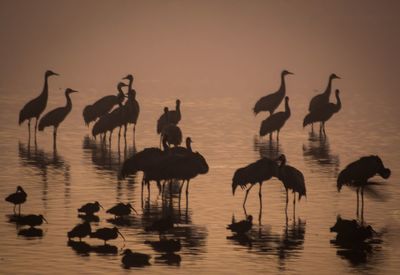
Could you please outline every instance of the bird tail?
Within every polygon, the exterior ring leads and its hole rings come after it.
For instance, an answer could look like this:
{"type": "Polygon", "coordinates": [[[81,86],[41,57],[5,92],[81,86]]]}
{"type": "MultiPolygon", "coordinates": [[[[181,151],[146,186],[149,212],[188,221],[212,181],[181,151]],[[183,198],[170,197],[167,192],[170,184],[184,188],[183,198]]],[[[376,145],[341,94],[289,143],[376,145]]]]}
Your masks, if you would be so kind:
{"type": "Polygon", "coordinates": [[[128,176],[137,172],[138,170],[138,169],[135,156],[132,156],[124,161],[124,163],[123,163],[119,173],[118,176],[119,179],[124,179],[128,176]]]}
{"type": "Polygon", "coordinates": [[[85,123],[86,126],[89,126],[90,122],[94,121],[96,119],[96,115],[94,111],[93,113],[93,107],[92,105],[88,105],[84,108],[83,112],[83,116],[85,123]]]}
{"type": "Polygon", "coordinates": [[[308,114],[304,117],[303,123],[303,127],[307,126],[307,125],[312,123],[312,121],[313,123],[312,118],[310,113],[308,114]]]}
{"type": "Polygon", "coordinates": [[[347,169],[343,169],[345,170],[342,170],[339,174],[337,181],[337,189],[339,193],[343,185],[347,184],[349,181],[349,177],[347,169]]]}
{"type": "Polygon", "coordinates": [[[24,112],[24,110],[21,110],[19,114],[19,125],[21,125],[26,118],[24,112]]]}
{"type": "Polygon", "coordinates": [[[46,117],[42,117],[44,118],[40,119],[39,123],[38,128],[39,131],[43,131],[46,126],[48,126],[47,123],[46,117]]]}

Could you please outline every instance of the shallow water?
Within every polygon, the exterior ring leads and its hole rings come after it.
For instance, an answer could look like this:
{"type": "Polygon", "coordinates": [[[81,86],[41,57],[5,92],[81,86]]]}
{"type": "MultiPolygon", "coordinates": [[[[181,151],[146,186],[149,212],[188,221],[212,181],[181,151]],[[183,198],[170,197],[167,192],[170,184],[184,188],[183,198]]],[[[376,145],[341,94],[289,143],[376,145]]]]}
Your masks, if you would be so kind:
{"type": "MultiPolygon", "coordinates": [[[[90,138],[81,116],[82,108],[97,97],[96,93],[73,94],[73,111],[59,129],[57,151],[53,150],[51,129],[38,133],[36,146],[33,141],[28,143],[26,124],[17,127],[18,110],[33,96],[29,91],[15,91],[18,97],[2,92],[0,96],[1,140],[0,153],[0,198],[14,192],[17,185],[22,185],[28,194],[28,200],[22,207],[22,213],[42,213],[50,223],[41,225],[43,237],[28,237],[18,234],[20,229],[9,220],[13,206],[0,199],[0,274],[54,273],[57,267],[63,273],[125,273],[118,254],[126,248],[152,255],[151,266],[134,270],[140,272],[187,274],[191,272],[232,274],[282,271],[287,274],[312,273],[361,273],[365,274],[394,273],[400,268],[400,215],[399,162],[400,126],[396,117],[396,107],[377,102],[373,96],[363,97],[356,107],[349,105],[357,95],[343,93],[343,109],[327,123],[327,138],[309,134],[309,129],[302,129],[301,124],[310,95],[293,94],[289,96],[293,114],[281,132],[279,144],[257,137],[258,127],[265,114],[254,117],[250,109],[258,96],[242,97],[219,96],[215,98],[185,95],[181,95],[183,119],[180,124],[184,136],[192,136],[194,150],[201,152],[206,158],[210,167],[209,174],[199,176],[191,181],[187,206],[184,196],[179,209],[175,185],[173,198],[162,201],[153,185],[149,201],[145,190],[145,205],[141,205],[141,173],[127,180],[117,180],[119,165],[136,150],[158,145],[159,139],[155,132],[155,125],[164,105],[174,106],[175,97],[157,98],[138,92],[141,111],[136,134],[136,148],[133,147],[132,128],[128,132],[126,149],[123,142],[118,149],[115,133],[111,150],[90,138]],[[387,167],[393,171],[389,180],[375,179],[380,183],[366,193],[364,218],[378,233],[378,241],[370,246],[363,260],[354,253],[343,253],[343,249],[331,243],[336,236],[328,230],[336,221],[337,214],[347,219],[356,219],[356,196],[354,191],[346,187],[338,194],[336,187],[336,176],[350,162],[368,154],[379,154],[387,167]],[[263,209],[259,225],[258,185],[251,190],[245,211],[257,218],[248,239],[231,239],[232,234],[225,228],[235,216],[236,221],[245,217],[242,205],[244,193],[240,190],[232,197],[231,180],[235,170],[263,156],[274,157],[284,152],[289,163],[303,172],[307,187],[307,198],[298,202],[294,218],[290,202],[287,222],[285,214],[285,193],[282,184],[276,179],[265,182],[262,188],[263,209]],[[76,211],[82,204],[98,200],[106,209],[118,202],[131,202],[140,214],[132,216],[127,224],[117,225],[127,241],[119,239],[108,242],[115,247],[105,251],[93,249],[87,253],[83,252],[73,243],[69,245],[66,232],[81,221],[76,211]],[[144,226],[167,213],[171,214],[180,222],[167,236],[182,239],[181,265],[169,265],[157,259],[161,254],[143,242],[158,239],[158,235],[144,231],[144,226]]],[[[47,109],[64,104],[64,94],[53,92],[50,96],[47,109]]],[[[99,222],[93,223],[93,227],[113,226],[108,220],[113,218],[102,210],[99,214],[99,222]]],[[[101,240],[84,239],[92,248],[101,245],[101,240]]]]}

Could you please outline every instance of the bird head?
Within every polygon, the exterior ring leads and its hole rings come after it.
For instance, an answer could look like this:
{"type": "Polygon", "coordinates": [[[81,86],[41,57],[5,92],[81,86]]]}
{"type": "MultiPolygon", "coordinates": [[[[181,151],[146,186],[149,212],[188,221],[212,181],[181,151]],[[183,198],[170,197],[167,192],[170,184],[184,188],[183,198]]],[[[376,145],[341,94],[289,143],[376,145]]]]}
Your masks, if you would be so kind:
{"type": "Polygon", "coordinates": [[[338,89],[335,90],[335,95],[338,96],[340,92],[340,90],[338,89]]]}
{"type": "Polygon", "coordinates": [[[79,91],[77,91],[69,88],[67,88],[65,92],[67,94],[75,93],[79,91]]]}
{"type": "Polygon", "coordinates": [[[293,73],[289,71],[285,70],[282,71],[282,76],[288,75],[289,74],[293,75],[293,73]]]}
{"type": "Polygon", "coordinates": [[[45,74],[47,78],[48,77],[53,75],[58,76],[59,74],[54,72],[50,70],[47,70],[45,74]]]}
{"type": "Polygon", "coordinates": [[[122,234],[118,229],[119,228],[115,227],[112,229],[117,232],[122,238],[124,241],[126,240],[122,234]]]}
{"type": "Polygon", "coordinates": [[[252,215],[248,215],[247,217],[247,221],[252,222],[253,219],[252,215]]]}
{"type": "Polygon", "coordinates": [[[95,205],[99,206],[100,207],[104,210],[103,206],[97,201],[95,201],[95,205]]]}
{"type": "Polygon", "coordinates": [[[168,107],[164,107],[164,114],[167,114],[169,110],[168,107]]]}
{"type": "Polygon", "coordinates": [[[176,101],[176,106],[180,106],[181,101],[178,99],[176,101]]]}
{"type": "Polygon", "coordinates": [[[17,188],[17,192],[20,191],[20,192],[24,192],[24,189],[20,186],[18,184],[17,188]]]}
{"type": "Polygon", "coordinates": [[[280,162],[280,165],[285,165],[286,163],[286,156],[283,154],[282,154],[274,161],[279,162],[280,162]]]}
{"type": "Polygon", "coordinates": [[[330,75],[330,79],[332,80],[333,79],[342,79],[340,77],[333,73],[330,75]]]}
{"type": "Polygon", "coordinates": [[[48,223],[48,222],[41,213],[39,216],[39,217],[47,223],[48,223]]]}
{"type": "Polygon", "coordinates": [[[134,78],[132,74],[128,74],[128,75],[121,79],[126,79],[130,81],[131,83],[134,79],[134,78]]]}
{"type": "Polygon", "coordinates": [[[137,212],[130,203],[127,203],[127,206],[131,209],[137,214],[139,214],[137,212]]]}

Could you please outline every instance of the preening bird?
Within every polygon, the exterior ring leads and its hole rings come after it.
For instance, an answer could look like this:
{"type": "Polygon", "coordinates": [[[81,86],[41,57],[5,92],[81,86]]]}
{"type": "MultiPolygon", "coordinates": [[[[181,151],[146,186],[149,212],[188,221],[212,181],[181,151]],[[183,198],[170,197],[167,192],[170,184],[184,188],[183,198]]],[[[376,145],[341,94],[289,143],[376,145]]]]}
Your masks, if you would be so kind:
{"type": "Polygon", "coordinates": [[[94,233],[93,231],[90,235],[91,238],[96,238],[100,239],[104,241],[104,245],[106,245],[106,242],[109,240],[116,239],[118,236],[118,234],[122,237],[125,242],[125,239],[123,235],[120,232],[117,227],[112,227],[114,228],[103,228],[97,229],[94,233]]]}
{"type": "Polygon", "coordinates": [[[9,202],[14,204],[14,209],[13,207],[14,214],[16,213],[15,209],[18,204],[19,206],[19,214],[20,216],[21,208],[21,204],[22,204],[26,201],[27,195],[27,194],[21,186],[17,186],[16,192],[9,195],[5,198],[5,201],[9,202]]]}
{"type": "Polygon", "coordinates": [[[368,185],[368,179],[376,175],[380,175],[382,178],[387,179],[391,176],[391,170],[385,167],[380,157],[375,155],[368,156],[362,157],[358,160],[351,163],[344,168],[339,174],[337,181],[337,188],[339,193],[343,185],[351,186],[356,188],[357,196],[357,215],[359,211],[359,191],[361,191],[362,207],[361,209],[363,213],[363,203],[364,205],[363,193],[364,187],[368,185]]]}
{"type": "MultiPolygon", "coordinates": [[[[287,211],[288,199],[288,191],[289,189],[293,191],[293,193],[298,193],[298,200],[300,201],[301,197],[306,195],[306,189],[304,176],[301,171],[287,164],[286,156],[283,153],[278,159],[280,163],[278,171],[278,179],[282,181],[286,191],[286,209],[287,211]]],[[[295,209],[295,194],[293,197],[293,205],[295,209]]]]}
{"type": "Polygon", "coordinates": [[[270,134],[270,138],[272,138],[272,133],[277,130],[277,140],[279,140],[279,133],[281,129],[290,116],[291,112],[289,106],[289,99],[286,95],[285,100],[285,111],[283,112],[279,112],[271,115],[264,120],[262,121],[259,132],[260,136],[264,136],[268,134],[270,134]]]}
{"type": "Polygon", "coordinates": [[[133,252],[129,249],[125,249],[123,253],[120,255],[124,255],[123,256],[121,260],[123,264],[126,268],[133,267],[140,267],[148,265],[150,265],[149,261],[151,257],[149,255],[141,253],[135,252],[133,252]]]}
{"type": "Polygon", "coordinates": [[[46,108],[48,99],[48,78],[53,75],[59,75],[51,70],[47,70],[45,74],[45,78],[44,85],[43,89],[40,95],[27,103],[25,105],[21,110],[19,116],[19,125],[20,125],[26,120],[28,120],[28,126],[29,138],[30,136],[30,126],[31,120],[32,118],[36,118],[35,127],[35,137],[37,128],[38,120],[40,116],[46,108]]]}
{"type": "Polygon", "coordinates": [[[92,105],[88,105],[84,108],[83,113],[84,120],[86,125],[89,126],[90,122],[94,121],[98,118],[108,113],[115,105],[122,104],[123,100],[124,100],[125,96],[122,90],[122,88],[127,85],[126,84],[121,82],[119,82],[117,86],[118,91],[118,95],[111,95],[105,96],[98,100],[93,104],[92,105]]]}
{"type": "Polygon", "coordinates": [[[335,92],[335,94],[337,102],[336,104],[332,103],[325,104],[325,105],[320,108],[316,109],[305,116],[304,120],[303,121],[303,127],[304,127],[315,122],[321,122],[322,124],[320,131],[322,131],[326,136],[325,126],[325,122],[329,120],[333,115],[334,114],[340,111],[341,107],[341,101],[339,95],[339,91],[338,88],[335,92]]]}
{"type": "Polygon", "coordinates": [[[286,70],[283,70],[281,74],[281,84],[279,90],[276,92],[260,98],[256,103],[253,109],[255,115],[262,111],[268,111],[271,116],[278,107],[284,98],[285,96],[286,91],[285,80],[285,76],[292,73],[286,70]]]}
{"type": "Polygon", "coordinates": [[[238,222],[232,222],[229,226],[228,224],[227,229],[229,229],[233,232],[237,233],[238,234],[243,234],[251,230],[252,226],[252,222],[253,218],[252,215],[248,215],[246,219],[238,222]]]}
{"type": "Polygon", "coordinates": [[[247,198],[248,194],[251,189],[255,184],[259,183],[260,187],[259,192],[260,208],[262,205],[262,195],[261,191],[263,182],[272,178],[278,176],[278,166],[276,162],[267,158],[263,158],[242,168],[237,169],[234,174],[232,182],[232,191],[234,196],[235,190],[239,186],[243,189],[247,189],[243,204],[244,208],[247,198]],[[249,188],[247,188],[247,184],[251,184],[249,188]]]}
{"type": "Polygon", "coordinates": [[[55,144],[57,134],[57,130],[60,124],[66,117],[70,112],[72,108],[72,102],[70,96],[71,92],[72,93],[78,92],[76,91],[69,88],[68,87],[65,91],[66,100],[67,102],[65,106],[54,109],[51,111],[45,114],[40,120],[38,129],[40,130],[38,131],[43,131],[46,127],[53,126],[54,130],[53,134],[54,144],[55,144]]]}
{"type": "Polygon", "coordinates": [[[91,227],[89,222],[85,221],[84,223],[76,225],[72,230],[67,233],[68,239],[74,238],[78,237],[81,242],[81,239],[87,236],[90,236],[91,232],[91,227]]]}
{"type": "Polygon", "coordinates": [[[125,203],[127,204],[121,203],[119,203],[117,204],[106,211],[106,213],[112,214],[116,217],[120,217],[125,216],[130,214],[132,209],[137,215],[137,212],[130,203],[125,203]]]}
{"type": "Polygon", "coordinates": [[[93,202],[95,203],[87,203],[82,206],[78,209],[78,212],[80,212],[84,213],[89,216],[92,215],[100,210],[100,208],[102,208],[104,209],[101,204],[97,201],[93,202]]]}
{"type": "MultiPolygon", "coordinates": [[[[140,111],[140,107],[138,102],[136,99],[136,90],[132,88],[132,84],[134,79],[132,75],[130,74],[123,78],[129,80],[128,89],[128,98],[126,104],[125,102],[126,112],[126,122],[129,124],[133,124],[133,137],[135,140],[135,130],[140,111]]],[[[126,126],[125,129],[124,135],[126,138],[126,126]]]]}
{"type": "Polygon", "coordinates": [[[167,106],[164,108],[164,112],[160,117],[157,122],[157,134],[161,134],[165,126],[166,126],[170,123],[177,125],[181,119],[181,115],[180,106],[181,103],[179,99],[176,100],[176,105],[175,110],[169,110],[167,106]]]}
{"type": "Polygon", "coordinates": [[[324,92],[313,97],[310,102],[309,107],[309,112],[312,112],[318,109],[319,109],[329,103],[330,93],[331,95],[332,80],[337,79],[341,79],[334,73],[330,75],[329,79],[328,84],[324,92]]]}
{"type": "Polygon", "coordinates": [[[44,220],[47,224],[48,223],[46,219],[40,214],[41,215],[28,214],[30,215],[22,216],[18,219],[18,224],[23,225],[29,225],[30,227],[34,227],[42,224],[44,220]]]}

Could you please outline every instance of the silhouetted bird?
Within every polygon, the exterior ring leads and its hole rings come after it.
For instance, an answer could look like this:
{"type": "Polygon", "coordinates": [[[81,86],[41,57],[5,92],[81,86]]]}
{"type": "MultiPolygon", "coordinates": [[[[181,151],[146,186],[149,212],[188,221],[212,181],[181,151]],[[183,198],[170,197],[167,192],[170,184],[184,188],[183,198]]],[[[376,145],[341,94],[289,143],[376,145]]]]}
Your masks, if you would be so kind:
{"type": "Polygon", "coordinates": [[[177,146],[169,149],[169,152],[175,155],[187,155],[193,153],[191,146],[192,140],[190,137],[187,137],[185,141],[186,147],[177,146]]]}
{"type": "Polygon", "coordinates": [[[149,255],[141,253],[135,252],[133,252],[129,249],[125,249],[123,253],[122,254],[123,256],[121,260],[124,266],[128,268],[131,267],[139,267],[143,266],[150,265],[149,261],[151,257],[149,255]]]}
{"type": "Polygon", "coordinates": [[[376,234],[375,230],[369,225],[360,224],[355,220],[350,220],[342,219],[339,215],[336,222],[334,226],[330,228],[330,232],[336,232],[337,234],[336,241],[340,243],[347,243],[345,244],[353,243],[357,243],[364,242],[367,238],[372,238],[374,234],[376,234]]]}
{"type": "Polygon", "coordinates": [[[270,134],[270,138],[272,138],[272,133],[277,130],[277,140],[279,140],[279,133],[281,129],[290,116],[291,114],[289,106],[289,99],[286,95],[285,100],[285,111],[272,114],[264,120],[262,121],[259,132],[260,136],[264,136],[268,134],[270,134]]]}
{"type": "Polygon", "coordinates": [[[175,226],[174,225],[172,217],[166,217],[155,221],[149,226],[145,227],[145,231],[157,231],[161,233],[162,233],[171,229],[175,226]]]}
{"type": "Polygon", "coordinates": [[[46,219],[41,214],[39,215],[29,214],[31,215],[21,216],[18,220],[18,224],[23,225],[28,225],[31,227],[37,226],[42,224],[44,220],[47,224],[48,223],[46,219]]]}
{"type": "Polygon", "coordinates": [[[21,208],[21,204],[22,204],[26,201],[27,195],[27,194],[21,186],[17,186],[16,192],[9,195],[5,198],[5,201],[15,204],[13,209],[14,213],[16,213],[15,210],[16,206],[19,205],[19,214],[20,216],[21,208]]]}
{"type": "Polygon", "coordinates": [[[368,185],[368,179],[378,174],[385,179],[389,178],[391,174],[391,170],[384,167],[383,163],[380,157],[371,155],[372,156],[368,156],[362,157],[358,160],[351,163],[344,168],[339,174],[337,181],[337,188],[339,193],[343,185],[346,185],[355,187],[357,192],[357,213],[358,215],[359,203],[359,191],[361,191],[362,205],[363,210],[363,191],[365,186],[368,185]]]}
{"type": "Polygon", "coordinates": [[[331,95],[332,80],[335,79],[341,79],[335,74],[331,74],[329,78],[328,84],[324,92],[313,97],[310,102],[309,107],[309,112],[312,112],[319,109],[329,103],[330,93],[331,95]]]}
{"type": "MultiPolygon", "coordinates": [[[[123,78],[129,80],[128,89],[128,98],[126,104],[125,103],[126,109],[126,118],[127,118],[126,122],[130,124],[133,124],[133,137],[135,140],[135,130],[140,111],[140,107],[138,102],[136,99],[136,90],[132,88],[132,84],[134,79],[132,75],[130,74],[123,78]]],[[[124,136],[126,137],[126,127],[125,130],[124,136]]]]}
{"type": "MultiPolygon", "coordinates": [[[[286,157],[283,153],[278,159],[281,163],[280,163],[278,175],[278,179],[282,181],[286,191],[286,209],[287,211],[288,197],[288,191],[289,189],[293,191],[293,193],[298,193],[299,202],[302,196],[306,196],[306,190],[304,177],[301,171],[291,166],[286,164],[286,157]]],[[[293,204],[295,208],[295,194],[293,198],[293,204]]]]}
{"type": "Polygon", "coordinates": [[[118,236],[118,234],[122,237],[125,242],[125,239],[123,235],[120,232],[117,227],[112,227],[114,228],[103,228],[97,229],[94,233],[93,231],[90,235],[91,238],[96,238],[100,239],[104,241],[104,245],[106,245],[106,242],[109,240],[116,239],[118,236]]]}
{"type": "Polygon", "coordinates": [[[35,137],[36,135],[36,131],[39,117],[45,109],[47,104],[48,98],[48,77],[52,76],[53,75],[59,75],[51,70],[47,70],[45,74],[45,80],[43,89],[40,95],[26,104],[25,105],[20,112],[19,117],[19,125],[20,125],[26,120],[28,120],[28,125],[29,137],[30,135],[30,123],[32,118],[36,118],[35,129],[35,137]]]}
{"type": "Polygon", "coordinates": [[[162,137],[165,137],[167,142],[169,146],[173,145],[176,146],[180,145],[182,142],[182,132],[180,128],[177,125],[170,123],[169,124],[165,126],[162,132],[162,137]]]}
{"type": "Polygon", "coordinates": [[[74,238],[78,237],[81,242],[81,239],[87,236],[90,236],[91,232],[91,227],[89,222],[84,222],[84,223],[76,225],[72,230],[67,233],[68,239],[74,238]]]}
{"type": "Polygon", "coordinates": [[[262,111],[268,111],[271,116],[278,107],[282,101],[285,96],[286,91],[285,80],[285,76],[292,73],[286,70],[283,70],[281,74],[281,85],[278,91],[274,93],[270,94],[259,99],[256,103],[253,109],[255,115],[262,111]]]}
{"type": "Polygon", "coordinates": [[[100,208],[102,208],[104,209],[98,201],[93,202],[95,203],[87,203],[79,208],[78,211],[79,212],[85,213],[87,215],[92,215],[100,210],[100,208]]]}
{"type": "Polygon", "coordinates": [[[60,123],[64,120],[71,110],[72,108],[72,102],[70,96],[71,92],[72,93],[78,92],[69,88],[67,88],[65,92],[66,99],[67,101],[66,106],[57,108],[45,114],[40,120],[38,129],[40,130],[38,131],[43,131],[45,127],[52,126],[54,127],[53,137],[54,139],[54,144],[55,144],[57,132],[60,123]]]}
{"type": "Polygon", "coordinates": [[[233,232],[237,233],[238,234],[243,234],[252,229],[252,222],[253,218],[252,215],[248,215],[246,219],[238,222],[234,222],[227,226],[227,229],[229,229],[233,232]]]}
{"type": "Polygon", "coordinates": [[[177,125],[181,119],[180,103],[181,103],[179,99],[176,100],[176,105],[175,110],[170,111],[167,106],[164,108],[164,112],[160,117],[157,122],[157,134],[161,134],[165,126],[166,126],[170,123],[177,125]]]}
{"type": "Polygon", "coordinates": [[[105,96],[98,100],[93,104],[92,105],[88,105],[84,108],[83,113],[84,120],[86,125],[89,126],[90,122],[94,121],[98,118],[109,112],[114,106],[119,104],[123,102],[125,96],[121,88],[127,85],[123,82],[119,82],[117,86],[118,91],[118,95],[111,95],[105,96]]]}
{"type": "Polygon", "coordinates": [[[304,127],[315,122],[321,122],[322,124],[320,131],[322,131],[326,136],[325,126],[325,122],[330,119],[333,115],[334,114],[340,111],[341,107],[341,101],[339,95],[339,90],[335,90],[335,95],[337,100],[337,104],[331,103],[325,104],[325,105],[318,109],[313,110],[313,111],[306,115],[303,121],[303,127],[304,127]]]}
{"type": "Polygon", "coordinates": [[[121,203],[119,203],[117,204],[106,211],[107,213],[112,214],[116,217],[118,217],[125,216],[130,214],[132,209],[137,215],[137,212],[130,203],[125,203],[127,204],[121,203]]]}
{"type": "Polygon", "coordinates": [[[234,196],[235,190],[239,186],[243,189],[247,188],[245,197],[243,204],[244,208],[247,198],[248,194],[252,187],[258,182],[260,186],[259,193],[260,206],[262,206],[262,195],[261,190],[263,181],[265,181],[278,176],[278,166],[276,162],[267,158],[263,158],[253,163],[252,163],[245,167],[237,169],[234,174],[232,182],[232,191],[234,196]],[[246,184],[250,184],[250,187],[248,189],[246,184]]]}

